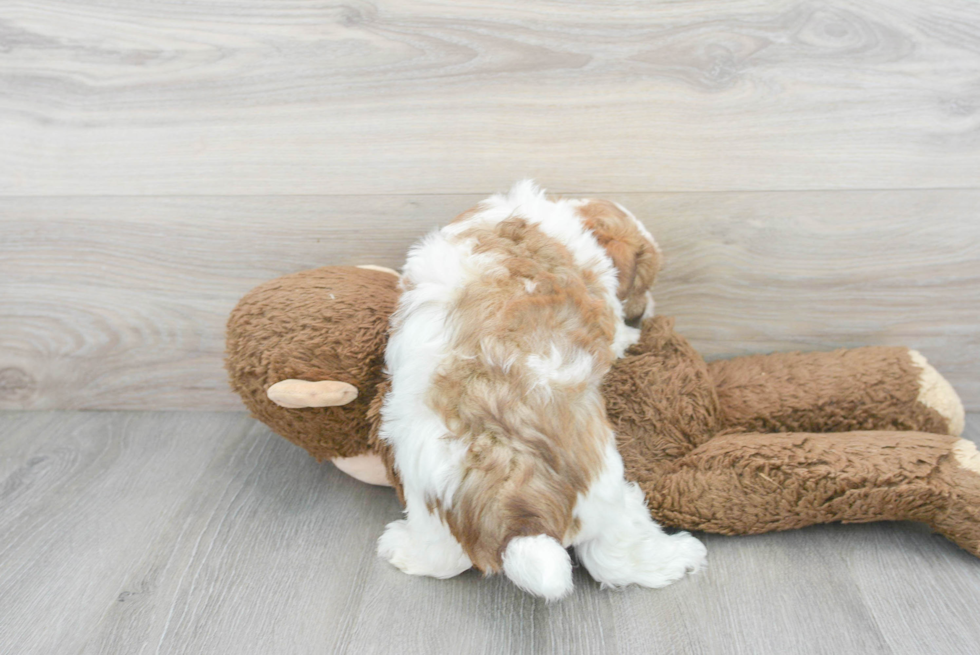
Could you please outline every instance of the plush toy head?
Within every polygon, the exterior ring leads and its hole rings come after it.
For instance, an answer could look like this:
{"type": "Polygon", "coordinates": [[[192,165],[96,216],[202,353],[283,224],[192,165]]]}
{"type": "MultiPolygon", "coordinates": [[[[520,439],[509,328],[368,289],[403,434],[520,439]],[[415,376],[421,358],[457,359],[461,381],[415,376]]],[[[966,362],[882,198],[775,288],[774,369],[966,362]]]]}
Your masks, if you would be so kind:
{"type": "Polygon", "coordinates": [[[383,270],[352,267],[327,267],[280,277],[251,290],[241,301],[229,317],[226,340],[226,364],[232,388],[239,393],[254,416],[319,460],[356,457],[370,451],[369,435],[375,432],[376,413],[371,412],[382,378],[388,323],[397,301],[397,274],[383,270]],[[300,379],[326,386],[331,397],[320,404],[334,405],[287,410],[269,398],[275,384],[300,379]]]}

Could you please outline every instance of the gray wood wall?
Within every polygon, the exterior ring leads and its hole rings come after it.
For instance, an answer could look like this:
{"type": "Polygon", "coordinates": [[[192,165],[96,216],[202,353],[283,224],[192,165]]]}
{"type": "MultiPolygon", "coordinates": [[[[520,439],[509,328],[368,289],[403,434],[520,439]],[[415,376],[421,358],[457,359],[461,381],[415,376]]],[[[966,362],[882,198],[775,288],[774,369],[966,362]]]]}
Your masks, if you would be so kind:
{"type": "Polygon", "coordinates": [[[453,2],[351,2],[342,6],[297,0],[177,3],[38,1],[0,4],[0,408],[239,409],[221,370],[223,321],[239,297],[255,284],[282,274],[320,265],[371,263],[398,267],[410,242],[487,194],[529,175],[556,192],[607,196],[623,202],[644,219],[667,253],[667,267],[658,288],[659,313],[678,315],[678,326],[708,356],[877,344],[906,344],[919,349],[954,383],[970,409],[980,409],[980,7],[973,0],[780,2],[739,1],[490,3],[479,9],[453,2]]]}

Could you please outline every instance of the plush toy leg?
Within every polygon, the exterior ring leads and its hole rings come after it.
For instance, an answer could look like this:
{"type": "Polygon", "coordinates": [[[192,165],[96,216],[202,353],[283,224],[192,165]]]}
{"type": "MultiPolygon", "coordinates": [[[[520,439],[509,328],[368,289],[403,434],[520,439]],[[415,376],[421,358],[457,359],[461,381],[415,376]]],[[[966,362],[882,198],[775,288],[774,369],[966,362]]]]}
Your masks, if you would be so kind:
{"type": "Polygon", "coordinates": [[[747,433],[719,435],[680,458],[666,463],[639,482],[646,495],[654,518],[669,526],[727,534],[747,534],[798,528],[817,523],[910,520],[925,522],[972,554],[980,557],[980,457],[973,442],[949,436],[918,432],[876,431],[822,434],[804,433],[772,434],[747,433]]]}
{"type": "Polygon", "coordinates": [[[851,430],[916,430],[957,436],[962,433],[964,422],[963,406],[953,388],[918,352],[899,347],[866,347],[832,352],[778,354],[737,358],[709,363],[709,371],[715,383],[720,406],[721,429],[763,432],[839,432],[851,430]]]}

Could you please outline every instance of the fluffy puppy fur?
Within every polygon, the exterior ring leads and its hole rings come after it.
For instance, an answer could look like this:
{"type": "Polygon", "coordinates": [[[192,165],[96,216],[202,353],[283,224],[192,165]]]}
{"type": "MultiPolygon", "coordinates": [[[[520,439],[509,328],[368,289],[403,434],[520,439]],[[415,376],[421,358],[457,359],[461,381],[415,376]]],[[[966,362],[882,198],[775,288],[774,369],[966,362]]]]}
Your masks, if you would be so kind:
{"type": "Polygon", "coordinates": [[[664,586],[703,565],[705,547],[688,533],[666,536],[650,517],[639,489],[626,481],[600,393],[600,382],[612,364],[640,335],[626,321],[652,314],[650,288],[659,267],[660,254],[650,234],[628,211],[614,203],[596,200],[550,200],[530,182],[521,182],[505,195],[493,195],[411,249],[402,277],[403,292],[392,322],[386,360],[392,386],[382,411],[381,436],[391,444],[406,498],[406,518],[389,524],[379,542],[379,554],[406,573],[449,578],[473,566],[488,574],[501,571],[524,590],[551,600],[564,596],[573,588],[567,546],[575,546],[580,562],[604,585],[664,586]]]}

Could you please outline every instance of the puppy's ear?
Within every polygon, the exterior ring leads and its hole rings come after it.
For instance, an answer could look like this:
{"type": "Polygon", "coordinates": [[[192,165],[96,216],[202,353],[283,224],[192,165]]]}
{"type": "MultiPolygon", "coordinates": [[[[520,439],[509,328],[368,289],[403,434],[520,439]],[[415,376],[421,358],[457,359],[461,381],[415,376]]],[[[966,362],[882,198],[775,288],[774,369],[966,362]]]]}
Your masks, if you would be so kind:
{"type": "Polygon", "coordinates": [[[609,240],[604,243],[600,238],[600,243],[605,249],[618,273],[617,297],[621,300],[625,300],[635,284],[638,270],[638,253],[632,244],[621,240],[609,240]]]}
{"type": "Polygon", "coordinates": [[[632,296],[645,294],[652,284],[656,275],[660,268],[660,255],[655,244],[642,233],[635,219],[616,204],[605,200],[591,200],[579,206],[578,211],[582,217],[584,226],[592,232],[601,246],[605,249],[618,273],[618,284],[617,295],[621,301],[629,301],[632,296]]]}

